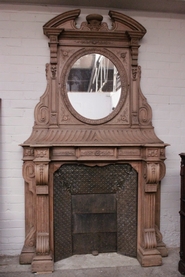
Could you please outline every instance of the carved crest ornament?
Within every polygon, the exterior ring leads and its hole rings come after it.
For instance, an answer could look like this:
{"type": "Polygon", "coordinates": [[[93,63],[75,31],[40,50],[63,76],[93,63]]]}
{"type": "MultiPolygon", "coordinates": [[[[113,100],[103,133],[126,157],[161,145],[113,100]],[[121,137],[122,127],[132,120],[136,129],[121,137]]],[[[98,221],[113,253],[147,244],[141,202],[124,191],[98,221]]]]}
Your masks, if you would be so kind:
{"type": "Polygon", "coordinates": [[[139,42],[146,33],[146,29],[139,23],[133,19],[119,12],[109,11],[110,25],[103,21],[102,15],[92,14],[87,16],[85,21],[78,28],[76,23],[81,11],[76,9],[61,14],[52,19],[43,26],[44,34],[49,38],[50,62],[46,66],[47,87],[35,109],[34,114],[35,120],[31,136],[22,144],[23,150],[23,175],[25,182],[25,242],[20,257],[20,264],[32,263],[32,272],[50,272],[54,270],[54,237],[53,202],[54,174],[63,164],[83,164],[91,167],[112,164],[129,164],[137,173],[137,244],[136,248],[137,258],[142,266],[157,266],[162,264],[162,257],[168,254],[160,232],[160,182],[165,174],[165,149],[167,145],[156,136],[152,122],[152,110],[140,88],[141,68],[138,64],[138,56],[139,42]],[[104,107],[109,101],[109,111],[104,107]]]}

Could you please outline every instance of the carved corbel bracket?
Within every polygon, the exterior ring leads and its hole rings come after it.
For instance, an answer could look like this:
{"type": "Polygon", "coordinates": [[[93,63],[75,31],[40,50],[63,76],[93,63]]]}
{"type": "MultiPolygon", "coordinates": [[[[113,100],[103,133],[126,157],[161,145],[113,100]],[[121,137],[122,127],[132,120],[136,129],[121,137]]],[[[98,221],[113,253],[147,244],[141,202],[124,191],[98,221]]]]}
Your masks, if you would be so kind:
{"type": "Polygon", "coordinates": [[[131,54],[132,58],[132,66],[138,66],[138,48],[140,47],[139,42],[146,32],[143,29],[143,32],[133,31],[128,31],[126,32],[130,39],[131,54]]]}
{"type": "Polygon", "coordinates": [[[49,149],[45,148],[41,148],[39,149],[35,149],[35,153],[34,151],[35,157],[34,161],[35,165],[35,174],[36,186],[46,186],[48,185],[49,167],[49,149]]]}
{"type": "Polygon", "coordinates": [[[48,168],[49,170],[48,162],[36,162],[35,165],[35,171],[36,175],[35,173],[36,184],[37,186],[40,185],[48,185],[48,171],[49,173],[48,168]]]}
{"type": "Polygon", "coordinates": [[[157,187],[160,180],[160,164],[158,163],[147,163],[147,172],[145,188],[145,192],[155,192],[157,191],[157,187]]]}

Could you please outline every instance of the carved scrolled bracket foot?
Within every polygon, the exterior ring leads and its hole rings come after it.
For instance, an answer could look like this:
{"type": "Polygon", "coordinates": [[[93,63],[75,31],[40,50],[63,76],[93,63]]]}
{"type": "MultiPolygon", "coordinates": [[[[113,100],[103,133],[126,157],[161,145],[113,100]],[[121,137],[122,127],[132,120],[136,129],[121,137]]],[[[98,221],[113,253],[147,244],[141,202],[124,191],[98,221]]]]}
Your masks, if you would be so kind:
{"type": "Polygon", "coordinates": [[[50,255],[49,242],[49,233],[43,232],[37,232],[36,241],[36,254],[33,259],[32,264],[32,272],[40,272],[38,273],[45,272],[50,272],[54,271],[54,263],[52,257],[52,255],[50,255]]]}
{"type": "Polygon", "coordinates": [[[137,256],[140,263],[143,267],[158,266],[162,265],[162,257],[160,251],[158,251],[157,246],[157,242],[156,238],[155,229],[154,228],[144,229],[144,247],[140,247],[138,250],[137,256]]]}
{"type": "Polygon", "coordinates": [[[22,264],[31,264],[34,256],[35,254],[35,247],[27,247],[23,246],[19,259],[19,263],[22,264]]]}
{"type": "Polygon", "coordinates": [[[166,248],[166,244],[162,242],[157,244],[157,248],[160,253],[162,257],[167,257],[168,255],[168,249],[166,248]]]}
{"type": "Polygon", "coordinates": [[[168,255],[168,249],[167,249],[165,244],[162,240],[163,238],[161,233],[160,230],[159,231],[157,224],[155,227],[155,231],[157,242],[157,248],[160,253],[162,257],[167,257],[168,255]]]}
{"type": "Polygon", "coordinates": [[[33,257],[35,254],[35,233],[36,231],[34,227],[32,227],[29,232],[25,239],[25,242],[19,258],[20,265],[21,264],[31,264],[33,257]]]}

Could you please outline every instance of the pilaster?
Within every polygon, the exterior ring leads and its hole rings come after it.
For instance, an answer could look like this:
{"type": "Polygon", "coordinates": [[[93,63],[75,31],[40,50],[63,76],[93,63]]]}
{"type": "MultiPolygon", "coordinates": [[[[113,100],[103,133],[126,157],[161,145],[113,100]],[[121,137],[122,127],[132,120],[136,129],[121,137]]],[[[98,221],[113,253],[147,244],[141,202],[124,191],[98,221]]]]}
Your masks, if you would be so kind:
{"type": "Polygon", "coordinates": [[[49,148],[42,147],[34,148],[34,161],[35,169],[36,191],[36,218],[37,222],[36,229],[36,252],[32,262],[32,272],[53,272],[53,262],[52,257],[50,252],[49,231],[49,190],[48,186],[49,174],[49,148]]]}

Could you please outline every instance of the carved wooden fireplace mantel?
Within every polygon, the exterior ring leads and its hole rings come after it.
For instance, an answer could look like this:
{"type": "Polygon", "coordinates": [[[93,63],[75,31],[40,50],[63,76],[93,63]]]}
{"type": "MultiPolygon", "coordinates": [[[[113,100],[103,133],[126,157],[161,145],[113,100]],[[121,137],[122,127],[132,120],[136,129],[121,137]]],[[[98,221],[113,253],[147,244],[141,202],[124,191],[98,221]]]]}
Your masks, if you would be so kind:
{"type": "MultiPolygon", "coordinates": [[[[139,23],[126,15],[113,11],[109,11],[111,26],[104,22],[101,15],[92,14],[86,17],[86,22],[84,22],[78,28],[76,24],[81,11],[77,9],[59,15],[43,25],[44,33],[49,39],[50,55],[50,63],[46,65],[47,88],[36,107],[34,115],[35,119],[32,134],[22,145],[24,151],[23,158],[23,175],[25,182],[25,211],[26,231],[25,242],[20,257],[20,263],[31,263],[33,272],[53,271],[54,267],[56,240],[55,233],[56,215],[64,214],[63,209],[59,212],[54,211],[55,197],[58,193],[54,179],[55,173],[65,165],[83,165],[93,168],[102,168],[108,165],[126,165],[132,168],[137,174],[137,192],[134,200],[137,205],[135,220],[136,224],[136,255],[142,266],[154,266],[161,265],[163,256],[168,254],[160,232],[160,182],[165,174],[165,150],[166,144],[156,136],[152,124],[152,111],[140,88],[141,69],[138,65],[138,56],[139,42],[146,33],[145,28],[139,23]]],[[[129,173],[126,167],[122,185],[111,187],[109,192],[106,188],[100,193],[121,195],[120,190],[125,190],[125,186],[132,186],[127,177],[129,173]]],[[[69,198],[74,194],[78,194],[75,181],[72,186],[63,188],[59,194],[63,195],[63,190],[69,198]]],[[[95,195],[99,190],[99,184],[93,184],[95,195]]],[[[124,239],[124,234],[118,221],[120,235],[124,239]]],[[[121,246],[122,250],[117,252],[125,253],[124,246],[121,246]]],[[[85,187],[81,194],[87,193],[85,187]]],[[[59,174],[59,183],[63,181],[59,174]]],[[[133,203],[133,198],[127,200],[133,203]]],[[[116,249],[120,250],[120,243],[116,249]]],[[[70,177],[74,169],[72,167],[70,177]]]]}

